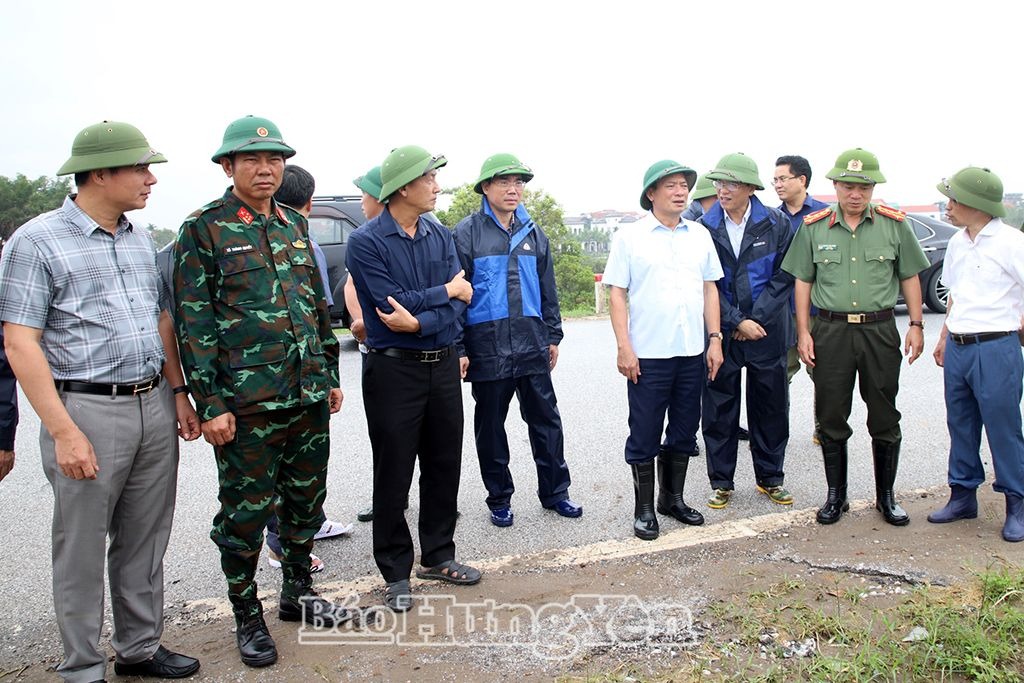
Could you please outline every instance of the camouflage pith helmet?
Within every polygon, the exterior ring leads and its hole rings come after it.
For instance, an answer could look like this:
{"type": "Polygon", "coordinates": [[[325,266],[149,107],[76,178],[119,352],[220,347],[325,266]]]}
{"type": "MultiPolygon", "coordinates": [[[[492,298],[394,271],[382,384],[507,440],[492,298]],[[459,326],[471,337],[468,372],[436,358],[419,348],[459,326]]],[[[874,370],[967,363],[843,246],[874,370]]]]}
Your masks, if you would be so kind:
{"type": "Polygon", "coordinates": [[[706,175],[709,180],[714,181],[736,182],[754,186],[758,191],[766,188],[759,178],[757,166],[754,160],[742,153],[734,153],[723,156],[713,170],[706,175]]]}
{"type": "Polygon", "coordinates": [[[109,121],[104,121],[88,127],[79,132],[73,143],[71,156],[56,173],[59,176],[94,170],[166,162],[166,157],[152,149],[149,143],[141,132],[131,124],[109,121]]]}
{"type": "Polygon", "coordinates": [[[694,170],[673,160],[662,160],[651,165],[645,173],[643,189],[640,198],[640,204],[643,209],[649,211],[652,207],[652,202],[647,196],[647,191],[660,180],[670,175],[683,174],[689,188],[693,188],[696,182],[697,174],[694,170]]]}
{"type": "Polygon", "coordinates": [[[385,202],[393,194],[401,188],[433,170],[444,166],[448,162],[443,155],[433,156],[423,148],[413,145],[408,145],[393,150],[384,161],[381,167],[382,190],[378,200],[385,202]]]}
{"type": "Polygon", "coordinates": [[[381,166],[375,166],[363,175],[356,178],[353,182],[361,191],[365,192],[372,197],[379,200],[382,188],[381,171],[381,166]]]}
{"type": "Polygon", "coordinates": [[[887,182],[880,170],[877,156],[861,148],[855,148],[844,152],[837,158],[835,166],[826,176],[829,180],[853,183],[866,184],[877,184],[887,182]]]}
{"type": "Polygon", "coordinates": [[[483,182],[499,176],[508,175],[517,175],[522,176],[524,182],[529,182],[534,176],[530,168],[521,163],[519,159],[512,154],[500,153],[488,157],[482,164],[480,175],[474,187],[475,193],[483,194],[482,186],[483,182]]]}
{"type": "Polygon", "coordinates": [[[707,174],[703,174],[697,180],[696,185],[689,195],[689,198],[694,201],[713,196],[716,196],[717,192],[707,174]]]}
{"type": "Polygon", "coordinates": [[[286,159],[295,155],[296,151],[285,143],[277,126],[268,119],[249,115],[229,123],[225,130],[221,147],[217,151],[210,159],[215,163],[219,163],[222,158],[244,150],[249,152],[262,151],[268,151],[281,152],[286,159]]]}
{"type": "Polygon", "coordinates": [[[976,209],[994,217],[1005,217],[1007,212],[1003,201],[1003,185],[1001,180],[987,168],[967,167],[954,174],[951,178],[944,178],[936,187],[943,194],[958,203],[976,209]]]}

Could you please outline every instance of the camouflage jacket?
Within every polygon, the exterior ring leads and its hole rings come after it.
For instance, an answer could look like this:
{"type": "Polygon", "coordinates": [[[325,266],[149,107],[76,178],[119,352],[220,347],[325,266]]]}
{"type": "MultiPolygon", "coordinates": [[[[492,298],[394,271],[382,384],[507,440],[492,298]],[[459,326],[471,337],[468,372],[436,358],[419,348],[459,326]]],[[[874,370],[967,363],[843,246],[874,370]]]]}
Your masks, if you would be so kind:
{"type": "Polygon", "coordinates": [[[309,242],[306,219],[292,209],[274,204],[270,218],[259,215],[228,190],[223,196],[189,216],[180,229],[175,247],[174,276],[177,333],[183,367],[201,420],[206,421],[224,413],[247,414],[311,404],[326,399],[331,388],[338,387],[339,344],[332,331],[322,283],[309,242]]]}

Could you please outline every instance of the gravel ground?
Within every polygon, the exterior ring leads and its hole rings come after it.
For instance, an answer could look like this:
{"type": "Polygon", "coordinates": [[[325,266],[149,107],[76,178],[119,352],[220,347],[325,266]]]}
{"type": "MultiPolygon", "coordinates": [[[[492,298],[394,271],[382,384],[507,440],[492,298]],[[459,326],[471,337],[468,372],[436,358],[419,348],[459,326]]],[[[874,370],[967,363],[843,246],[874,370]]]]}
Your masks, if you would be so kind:
{"type": "MultiPolygon", "coordinates": [[[[460,560],[484,559],[631,537],[632,485],[622,456],[627,414],[624,379],[616,373],[614,339],[607,319],[568,321],[554,380],[566,433],[566,454],[574,482],[570,495],[586,508],[583,518],[569,521],[541,508],[533,493],[536,483],[525,426],[517,419],[509,419],[509,436],[518,495],[512,500],[517,519],[513,527],[499,530],[488,523],[471,430],[473,404],[468,384],[463,391],[467,422],[460,501],[462,516],[456,536],[460,560]]],[[[60,655],[59,639],[53,619],[48,531],[53,498],[40,466],[37,441],[38,421],[24,397],[17,446],[17,468],[0,486],[0,514],[8,524],[8,545],[0,560],[0,582],[5,598],[0,624],[0,672],[18,663],[60,655]]],[[[215,547],[208,538],[210,521],[217,509],[216,476],[211,447],[201,441],[182,445],[176,518],[165,565],[167,603],[172,606],[189,600],[222,598],[225,588],[215,547]]],[[[929,357],[943,317],[928,313],[926,319],[926,354],[913,366],[903,370],[899,406],[903,412],[904,448],[897,488],[910,489],[944,484],[947,443],[941,372],[929,357]]],[[[326,510],[332,519],[348,523],[370,500],[370,455],[358,379],[359,357],[351,338],[343,341],[342,372],[346,399],[342,412],[332,420],[333,458],[330,469],[326,510]]],[[[812,386],[803,372],[794,381],[791,394],[791,439],[787,463],[787,483],[800,508],[819,504],[825,490],[819,450],[811,443],[812,386]]],[[[687,502],[702,510],[710,523],[776,512],[780,509],[755,492],[749,456],[741,443],[735,497],[727,510],[711,512],[703,502],[709,492],[704,468],[694,462],[687,485],[687,502]]],[[[316,551],[327,563],[324,580],[346,580],[377,576],[370,549],[370,525],[357,523],[351,536],[319,542],[316,551]]],[[[863,407],[855,400],[851,449],[851,497],[873,497],[873,481],[863,407]]],[[[259,578],[266,591],[278,589],[279,574],[261,561],[259,578]]],[[[409,518],[415,523],[420,493],[411,492],[409,518]]],[[[897,323],[903,333],[908,317],[900,310],[897,323]]],[[[663,528],[674,529],[677,523],[663,520],[663,528]]]]}

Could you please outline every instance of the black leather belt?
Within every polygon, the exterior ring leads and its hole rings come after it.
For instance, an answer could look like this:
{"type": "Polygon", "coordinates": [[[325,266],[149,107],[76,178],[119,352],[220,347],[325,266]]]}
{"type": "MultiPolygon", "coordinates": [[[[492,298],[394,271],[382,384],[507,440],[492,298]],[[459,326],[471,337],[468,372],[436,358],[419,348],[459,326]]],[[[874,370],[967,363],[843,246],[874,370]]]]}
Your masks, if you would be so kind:
{"type": "Polygon", "coordinates": [[[1016,333],[1013,331],[1007,331],[1003,332],[994,332],[971,334],[959,334],[950,332],[949,336],[957,345],[964,345],[984,342],[1002,338],[1016,333]]]}
{"type": "Polygon", "coordinates": [[[382,349],[370,348],[369,352],[394,358],[429,363],[438,362],[446,358],[451,354],[454,347],[450,346],[445,348],[434,350],[413,350],[394,348],[386,348],[382,349]]]}
{"type": "Polygon", "coordinates": [[[71,380],[56,380],[56,387],[58,392],[70,392],[109,396],[132,396],[147,393],[158,386],[162,376],[158,374],[152,378],[135,384],[109,384],[82,382],[71,380]]]}
{"type": "Polygon", "coordinates": [[[818,309],[818,317],[830,321],[839,321],[854,324],[877,322],[889,320],[894,317],[894,313],[893,309],[888,309],[875,312],[861,313],[842,313],[818,309]]]}

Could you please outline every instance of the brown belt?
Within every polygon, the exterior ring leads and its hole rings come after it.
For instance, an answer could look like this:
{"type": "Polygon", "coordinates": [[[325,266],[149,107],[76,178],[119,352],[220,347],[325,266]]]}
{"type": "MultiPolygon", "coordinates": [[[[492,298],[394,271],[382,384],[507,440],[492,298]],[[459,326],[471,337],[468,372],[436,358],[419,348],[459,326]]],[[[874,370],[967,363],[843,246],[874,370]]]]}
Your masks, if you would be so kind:
{"type": "Polygon", "coordinates": [[[859,313],[843,313],[830,311],[822,309],[818,309],[818,317],[830,321],[839,321],[854,324],[858,324],[885,321],[892,319],[894,316],[894,309],[887,309],[875,312],[859,313]]]}

